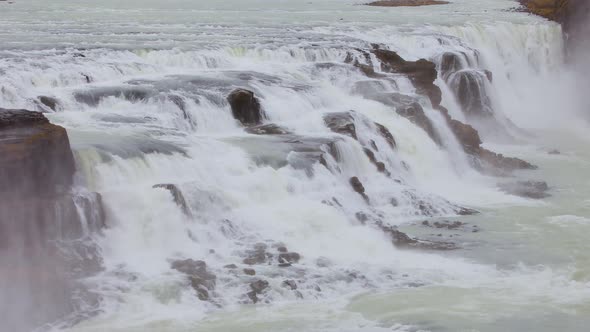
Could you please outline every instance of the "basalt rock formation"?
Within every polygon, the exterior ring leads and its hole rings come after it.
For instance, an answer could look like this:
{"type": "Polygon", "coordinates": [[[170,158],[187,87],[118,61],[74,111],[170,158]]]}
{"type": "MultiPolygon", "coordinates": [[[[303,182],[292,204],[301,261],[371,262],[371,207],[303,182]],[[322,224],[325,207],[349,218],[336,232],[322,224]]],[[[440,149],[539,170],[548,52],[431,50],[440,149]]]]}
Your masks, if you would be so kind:
{"type": "MultiPolygon", "coordinates": [[[[438,75],[436,66],[433,62],[423,59],[414,62],[405,60],[394,51],[386,50],[376,47],[372,52],[381,63],[381,71],[407,75],[414,85],[418,94],[428,97],[433,108],[443,116],[447,124],[467,154],[472,157],[472,164],[480,170],[491,173],[497,173],[508,172],[520,169],[536,169],[534,165],[520,159],[507,157],[488,150],[481,147],[482,142],[478,132],[470,125],[451,118],[448,111],[440,105],[442,97],[441,89],[434,82],[438,75]]],[[[426,132],[437,144],[442,145],[442,139],[423,107],[415,98],[396,93],[379,93],[368,97],[389,105],[393,106],[398,114],[406,118],[426,132]]]]}
{"type": "Polygon", "coordinates": [[[73,195],[70,190],[75,172],[75,164],[66,130],[62,127],[51,124],[43,114],[29,111],[0,109],[0,272],[0,296],[3,300],[0,304],[3,326],[8,331],[28,331],[41,324],[50,322],[73,312],[77,306],[72,300],[74,294],[84,297],[82,288],[74,279],[96,272],[100,267],[99,255],[92,246],[88,246],[80,241],[88,231],[101,229],[104,225],[104,215],[99,194],[89,194],[85,196],[73,195]],[[84,218],[86,225],[81,224],[84,218]]]}

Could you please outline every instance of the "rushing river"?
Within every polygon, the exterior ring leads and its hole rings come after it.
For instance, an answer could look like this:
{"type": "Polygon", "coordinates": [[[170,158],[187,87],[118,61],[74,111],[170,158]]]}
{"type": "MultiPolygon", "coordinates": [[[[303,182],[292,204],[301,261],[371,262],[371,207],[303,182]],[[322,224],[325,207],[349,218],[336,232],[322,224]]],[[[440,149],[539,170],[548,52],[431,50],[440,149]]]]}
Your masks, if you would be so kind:
{"type": "MultiPolygon", "coordinates": [[[[590,324],[590,156],[590,137],[574,70],[565,66],[561,26],[512,9],[518,4],[511,0],[454,0],[448,5],[408,8],[362,7],[363,1],[339,0],[100,0],[16,0],[12,3],[0,2],[0,107],[45,110],[51,121],[67,129],[77,162],[77,188],[101,193],[106,212],[108,229],[92,236],[100,249],[105,270],[83,282],[101,298],[99,309],[42,328],[75,332],[135,331],[587,331],[590,324]],[[445,52],[464,53],[471,70],[490,70],[494,79],[485,86],[495,125],[476,124],[487,148],[537,164],[539,170],[519,171],[506,179],[477,172],[442,120],[423,103],[444,142],[439,146],[420,128],[394,112],[390,106],[367,97],[367,88],[413,95],[416,91],[406,77],[370,78],[344,61],[352,51],[379,44],[412,61],[425,58],[438,63],[445,52]],[[233,117],[225,97],[238,86],[255,91],[269,122],[285,127],[303,143],[334,139],[340,159],[307,165],[304,154],[283,141],[246,133],[233,117]],[[360,222],[359,214],[378,219],[415,237],[455,243],[460,249],[440,251],[396,249],[383,231],[360,222]],[[201,301],[180,272],[169,268],[172,259],[204,260],[217,281],[208,301],[201,301]],[[299,262],[286,268],[271,264],[254,265],[256,276],[242,273],[244,257],[255,245],[263,243],[271,252],[281,245],[302,256],[299,262]],[[547,181],[551,196],[538,201],[507,194],[497,184],[517,180],[547,181]],[[359,141],[331,132],[324,123],[323,114],[354,110],[359,141]],[[360,142],[372,142],[391,176],[378,172],[363,151],[360,142]],[[249,283],[260,278],[269,282],[256,305],[248,299],[249,283]],[[153,185],[174,183],[187,201],[184,212],[168,191],[153,185]],[[373,129],[372,122],[382,124],[395,136],[395,151],[373,129]],[[424,226],[423,221],[461,221],[461,227],[450,229],[424,226]],[[370,203],[350,188],[349,177],[361,179],[370,203]],[[38,96],[50,96],[59,102],[53,111],[38,102],[38,96]],[[482,213],[458,217],[456,206],[470,207],[482,213]],[[424,203],[432,209],[425,216],[424,203]]],[[[467,120],[445,79],[438,77],[444,105],[455,119],[467,120]]]]}

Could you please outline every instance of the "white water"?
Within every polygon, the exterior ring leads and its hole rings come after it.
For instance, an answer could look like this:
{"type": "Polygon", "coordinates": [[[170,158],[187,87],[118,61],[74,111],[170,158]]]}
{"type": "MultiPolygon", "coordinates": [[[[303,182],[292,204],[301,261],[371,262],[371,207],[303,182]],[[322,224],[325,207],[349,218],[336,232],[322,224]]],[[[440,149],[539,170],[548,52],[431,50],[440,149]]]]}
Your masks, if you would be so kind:
{"type": "MultiPolygon", "coordinates": [[[[1,7],[0,107],[43,109],[35,100],[41,94],[58,98],[60,105],[49,119],[67,128],[78,161],[78,185],[103,194],[109,228],[98,238],[106,270],[85,282],[102,296],[101,313],[69,330],[74,331],[344,331],[466,331],[583,330],[590,308],[590,274],[583,233],[588,229],[590,183],[576,179],[588,171],[587,124],[579,120],[579,97],[570,93],[575,82],[563,66],[561,30],[558,26],[521,13],[506,12],[516,3],[506,0],[454,1],[453,5],[418,8],[385,9],[355,6],[355,1],[240,1],[206,2],[153,0],[148,2],[80,1],[73,5],[63,1],[24,1],[1,7]],[[441,149],[427,134],[387,106],[364,97],[357,86],[368,78],[343,62],[351,48],[368,48],[370,43],[381,43],[408,59],[435,59],[446,51],[463,51],[472,55],[473,69],[491,69],[495,78],[489,89],[497,121],[508,131],[514,130],[509,121],[530,132],[516,130],[519,144],[491,146],[541,165],[541,171],[521,173],[520,177],[547,180],[555,189],[552,199],[536,202],[503,193],[496,188],[497,179],[477,173],[440,117],[424,99],[422,103],[445,144],[441,149]],[[332,172],[318,163],[301,169],[301,156],[272,138],[248,135],[233,118],[224,97],[235,87],[247,87],[257,94],[270,122],[283,126],[302,137],[335,139],[340,161],[328,160],[332,172]],[[393,225],[400,225],[412,235],[455,241],[465,249],[438,253],[397,250],[381,230],[360,223],[354,216],[359,211],[393,225]],[[260,241],[271,246],[278,241],[303,257],[293,268],[257,264],[255,278],[242,274],[244,252],[260,241]],[[218,280],[211,302],[200,301],[181,273],[170,268],[171,259],[203,259],[218,280]],[[457,218],[454,204],[480,209],[483,214],[460,219],[483,229],[479,233],[439,231],[419,227],[426,218],[418,206],[418,199],[431,204],[436,218],[457,218]],[[322,114],[354,110],[359,142],[333,133],[324,125],[322,114]],[[259,278],[269,280],[270,288],[258,305],[247,305],[248,283],[259,278]],[[151,187],[165,182],[178,185],[190,206],[191,216],[186,216],[168,191],[151,187]],[[378,173],[361,148],[373,139],[378,147],[377,159],[384,162],[392,177],[378,173]],[[109,89],[115,92],[93,104],[81,102],[77,94],[109,89]],[[375,130],[372,121],[386,126],[397,140],[395,152],[375,130]],[[370,206],[348,184],[353,175],[363,182],[370,206]],[[149,92],[144,100],[125,99],[121,92],[134,88],[149,92]],[[280,285],[284,279],[296,279],[301,297],[280,285]],[[563,155],[548,156],[547,149],[563,149],[563,155]],[[184,112],[169,96],[183,100],[184,112]],[[237,264],[240,268],[230,273],[226,264],[237,264]],[[557,141],[554,131],[567,136],[557,141]]],[[[382,91],[414,94],[414,89],[405,77],[379,82],[382,91]]],[[[440,78],[449,114],[463,120],[464,114],[440,78]]]]}

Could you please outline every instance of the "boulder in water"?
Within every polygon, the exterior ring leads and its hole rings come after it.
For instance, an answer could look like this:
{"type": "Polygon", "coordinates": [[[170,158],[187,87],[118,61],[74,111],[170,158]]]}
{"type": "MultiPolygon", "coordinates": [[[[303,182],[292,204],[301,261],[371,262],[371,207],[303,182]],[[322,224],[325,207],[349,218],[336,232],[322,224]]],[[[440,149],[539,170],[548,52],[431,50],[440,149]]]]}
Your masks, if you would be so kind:
{"type": "Polygon", "coordinates": [[[284,135],[291,134],[291,132],[284,128],[278,125],[274,124],[262,124],[264,125],[260,125],[248,127],[244,130],[248,133],[258,135],[284,135]]]}
{"type": "Polygon", "coordinates": [[[515,182],[503,183],[499,185],[500,189],[510,194],[522,197],[534,199],[541,199],[551,196],[548,194],[549,188],[546,182],[542,181],[519,181],[515,182]]]}
{"type": "Polygon", "coordinates": [[[214,290],[216,283],[216,276],[208,270],[205,262],[200,260],[187,259],[174,261],[171,264],[172,269],[176,270],[186,275],[189,279],[192,287],[197,293],[198,298],[203,301],[209,300],[210,298],[209,291],[214,290]]]}
{"type": "Polygon", "coordinates": [[[356,140],[358,140],[354,118],[350,112],[338,112],[334,113],[329,113],[324,115],[324,121],[327,127],[331,129],[334,132],[351,137],[356,140]]]}
{"type": "Polygon", "coordinates": [[[268,287],[269,289],[269,282],[261,279],[254,282],[250,283],[250,288],[253,290],[249,292],[248,291],[247,295],[252,301],[252,302],[256,304],[259,300],[257,295],[262,294],[268,287]]]}
{"type": "Polygon", "coordinates": [[[59,103],[56,98],[51,97],[47,96],[39,96],[38,99],[41,104],[53,111],[56,111],[58,106],[59,106],[59,103]]]}
{"type": "Polygon", "coordinates": [[[182,210],[185,215],[190,216],[191,216],[191,211],[189,207],[181,190],[176,185],[172,184],[157,184],[152,187],[155,188],[159,188],[164,189],[170,192],[172,195],[174,201],[182,210]]]}
{"type": "Polygon", "coordinates": [[[252,91],[244,89],[236,89],[230,93],[227,99],[231,107],[232,113],[235,119],[236,119],[246,126],[260,125],[264,116],[259,100],[257,99],[252,91]]]}
{"type": "Polygon", "coordinates": [[[358,177],[353,177],[351,178],[350,178],[349,182],[353,190],[363,197],[365,200],[366,201],[368,202],[369,198],[368,197],[365,193],[365,189],[362,183],[359,179],[358,177]]]}

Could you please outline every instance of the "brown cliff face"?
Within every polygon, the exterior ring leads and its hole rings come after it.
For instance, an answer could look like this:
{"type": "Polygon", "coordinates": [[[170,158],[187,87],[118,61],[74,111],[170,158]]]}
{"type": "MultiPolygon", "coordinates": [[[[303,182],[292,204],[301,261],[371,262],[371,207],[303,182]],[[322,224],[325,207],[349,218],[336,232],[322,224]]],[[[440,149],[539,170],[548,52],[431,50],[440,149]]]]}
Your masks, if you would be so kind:
{"type": "Polygon", "coordinates": [[[74,197],[70,191],[75,171],[75,164],[66,130],[50,123],[43,114],[24,110],[12,110],[0,109],[0,297],[4,299],[0,304],[0,316],[4,330],[17,332],[31,330],[36,326],[53,321],[71,313],[75,309],[72,300],[74,292],[81,291],[74,280],[81,275],[73,271],[88,271],[99,266],[98,256],[91,252],[91,248],[80,245],[76,248],[71,248],[63,243],[83,238],[84,232],[78,210],[95,209],[93,202],[100,202],[100,197],[94,193],[84,197],[74,197]],[[67,257],[78,250],[85,251],[84,261],[76,261],[67,257]]]}
{"type": "Polygon", "coordinates": [[[567,40],[568,53],[572,54],[583,48],[586,49],[590,42],[590,1],[584,0],[520,0],[527,10],[532,13],[560,23],[562,24],[567,40]]]}

